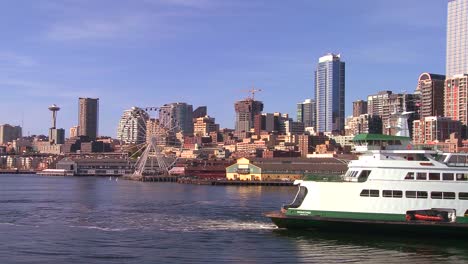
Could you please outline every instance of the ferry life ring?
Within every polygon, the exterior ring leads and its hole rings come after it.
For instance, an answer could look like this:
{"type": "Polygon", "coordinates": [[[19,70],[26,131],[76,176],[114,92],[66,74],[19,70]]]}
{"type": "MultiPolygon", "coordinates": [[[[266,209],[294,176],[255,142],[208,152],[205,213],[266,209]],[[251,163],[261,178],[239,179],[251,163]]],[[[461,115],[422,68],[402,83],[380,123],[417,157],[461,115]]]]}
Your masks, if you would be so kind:
{"type": "Polygon", "coordinates": [[[409,144],[406,146],[407,150],[412,150],[412,148],[413,148],[411,144],[409,144]]]}

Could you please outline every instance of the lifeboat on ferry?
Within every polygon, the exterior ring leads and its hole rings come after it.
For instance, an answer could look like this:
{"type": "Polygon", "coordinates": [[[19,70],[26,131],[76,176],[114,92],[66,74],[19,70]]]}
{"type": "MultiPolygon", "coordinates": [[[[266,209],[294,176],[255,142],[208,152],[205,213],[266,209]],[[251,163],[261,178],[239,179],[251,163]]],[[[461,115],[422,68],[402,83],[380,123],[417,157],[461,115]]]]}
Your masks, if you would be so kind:
{"type": "Polygon", "coordinates": [[[434,216],[419,214],[414,214],[414,218],[415,220],[426,221],[438,221],[440,222],[445,221],[444,217],[442,215],[434,216]]]}

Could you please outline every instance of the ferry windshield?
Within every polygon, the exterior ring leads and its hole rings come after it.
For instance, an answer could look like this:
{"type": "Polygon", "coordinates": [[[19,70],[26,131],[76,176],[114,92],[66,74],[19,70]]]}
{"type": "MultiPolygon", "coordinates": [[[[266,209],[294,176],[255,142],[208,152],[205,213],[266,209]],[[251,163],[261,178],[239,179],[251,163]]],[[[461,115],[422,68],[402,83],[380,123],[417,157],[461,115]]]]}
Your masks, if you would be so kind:
{"type": "Polygon", "coordinates": [[[304,186],[300,186],[295,198],[293,202],[290,204],[283,207],[285,209],[292,208],[296,208],[300,207],[306,196],[308,191],[306,187],[304,186]]]}

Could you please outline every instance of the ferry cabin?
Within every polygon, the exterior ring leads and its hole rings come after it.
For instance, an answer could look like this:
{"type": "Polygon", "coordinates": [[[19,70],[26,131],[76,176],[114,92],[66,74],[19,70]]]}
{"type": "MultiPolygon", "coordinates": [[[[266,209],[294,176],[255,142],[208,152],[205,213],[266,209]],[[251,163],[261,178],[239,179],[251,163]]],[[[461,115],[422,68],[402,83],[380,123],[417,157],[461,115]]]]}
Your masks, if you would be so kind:
{"type": "Polygon", "coordinates": [[[315,216],[370,220],[399,221],[408,220],[408,214],[419,211],[436,209],[446,212],[450,217],[449,222],[468,223],[468,154],[452,153],[446,153],[442,154],[435,151],[421,150],[414,150],[409,143],[410,138],[380,135],[365,135],[355,138],[357,151],[362,151],[360,158],[349,163],[348,170],[339,182],[329,182],[326,177],[320,178],[315,177],[313,181],[304,180],[300,181],[300,189],[293,203],[284,207],[286,215],[315,216]]]}

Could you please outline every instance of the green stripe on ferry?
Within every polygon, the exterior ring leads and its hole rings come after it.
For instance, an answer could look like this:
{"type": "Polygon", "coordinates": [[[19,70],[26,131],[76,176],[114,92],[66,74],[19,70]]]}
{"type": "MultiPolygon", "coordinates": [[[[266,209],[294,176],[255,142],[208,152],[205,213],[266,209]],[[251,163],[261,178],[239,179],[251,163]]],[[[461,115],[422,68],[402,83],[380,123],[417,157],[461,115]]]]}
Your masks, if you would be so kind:
{"type": "Polygon", "coordinates": [[[405,214],[393,214],[373,213],[351,212],[326,211],[306,210],[289,209],[285,215],[298,216],[316,216],[334,218],[352,219],[359,220],[371,220],[392,221],[405,221],[405,214]]]}

